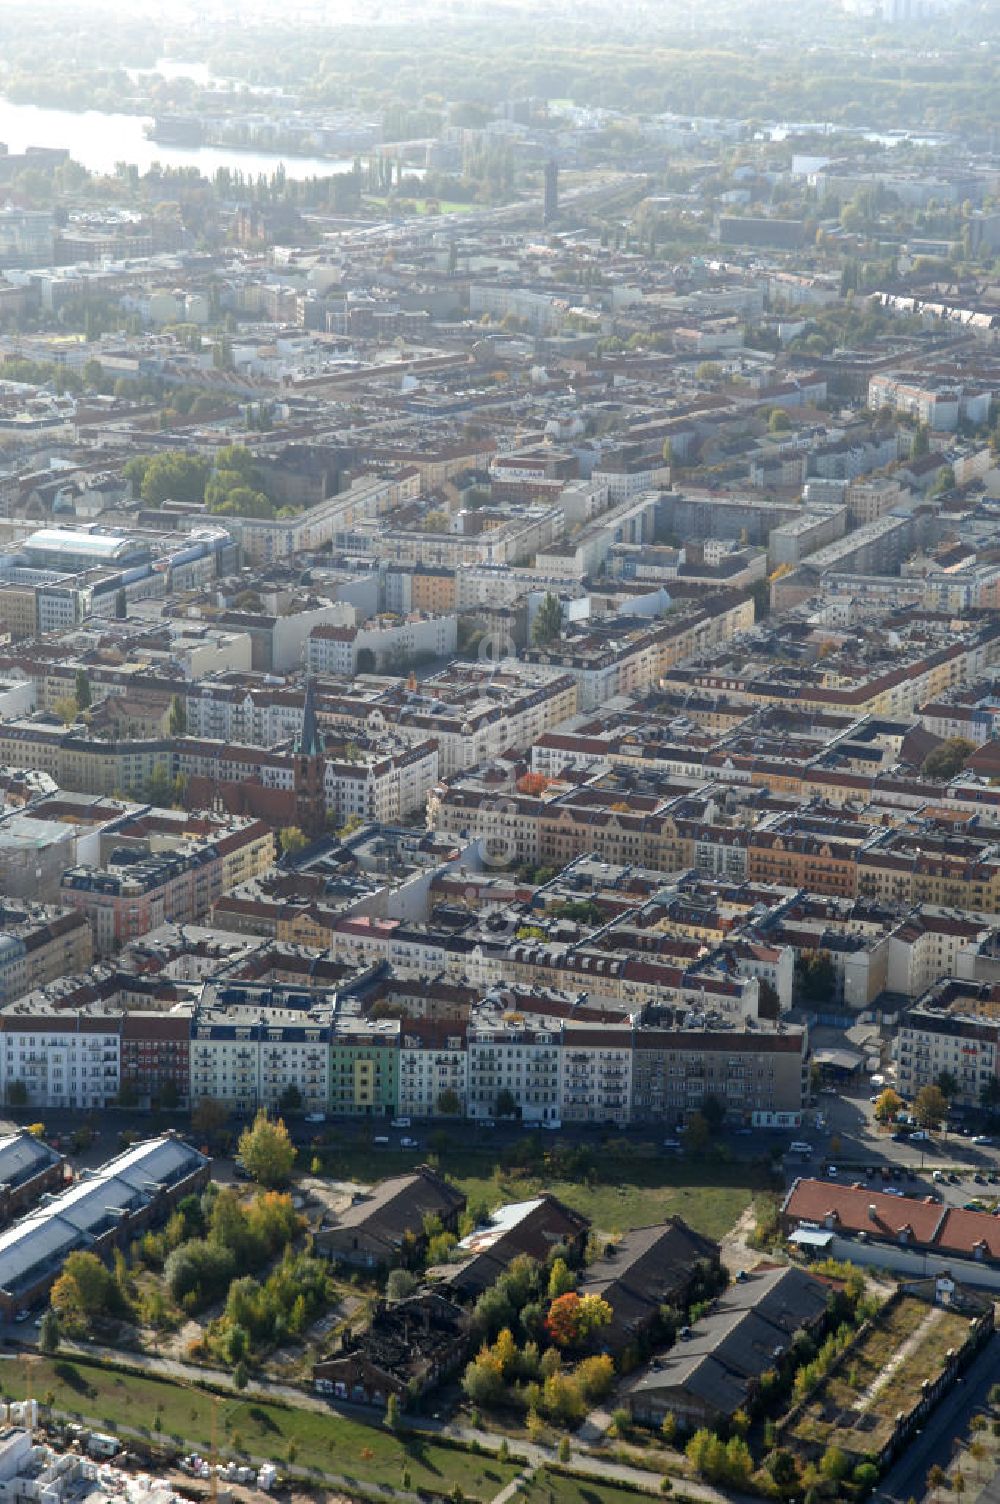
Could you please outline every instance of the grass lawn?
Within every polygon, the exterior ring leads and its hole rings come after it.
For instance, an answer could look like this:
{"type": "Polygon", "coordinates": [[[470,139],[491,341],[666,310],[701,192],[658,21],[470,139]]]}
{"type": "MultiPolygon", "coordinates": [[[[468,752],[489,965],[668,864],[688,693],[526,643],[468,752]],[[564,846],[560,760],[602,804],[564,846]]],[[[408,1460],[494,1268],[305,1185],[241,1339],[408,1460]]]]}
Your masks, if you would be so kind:
{"type": "Polygon", "coordinates": [[[52,1393],[53,1408],[110,1430],[119,1425],[147,1431],[155,1442],[158,1428],[164,1438],[180,1439],[187,1448],[207,1452],[211,1449],[213,1405],[217,1407],[216,1432],[220,1455],[243,1453],[257,1459],[294,1460],[297,1467],[318,1469],[366,1484],[385,1482],[399,1487],[404,1466],[409,1469],[413,1486],[445,1494],[457,1484],[471,1497],[488,1501],[517,1474],[517,1466],[415,1437],[399,1438],[376,1426],[368,1426],[340,1415],[278,1405],[257,1399],[216,1398],[198,1387],[115,1370],[81,1360],[54,1358],[0,1363],[0,1384],[6,1397],[21,1398],[27,1393],[29,1367],[32,1394],[38,1399],[52,1393]]]}
{"type": "Polygon", "coordinates": [[[459,1175],[456,1179],[470,1201],[483,1201],[492,1206],[529,1198],[545,1189],[583,1214],[603,1233],[617,1233],[659,1222],[669,1215],[679,1215],[699,1232],[718,1238],[733,1226],[752,1198],[747,1184],[677,1184],[674,1175],[667,1181],[661,1169],[630,1167],[627,1182],[599,1182],[589,1185],[542,1175],[488,1177],[459,1175]]]}
{"type": "MultiPolygon", "coordinates": [[[[569,1477],[542,1467],[532,1477],[527,1487],[517,1497],[526,1504],[634,1504],[638,1496],[637,1491],[612,1483],[604,1483],[586,1476],[569,1477]]],[[[657,1492],[658,1478],[651,1474],[649,1492],[657,1492]]]]}
{"type": "Polygon", "coordinates": [[[658,1146],[608,1141],[592,1145],[591,1172],[585,1177],[560,1169],[559,1154],[546,1147],[528,1168],[505,1165],[503,1153],[485,1139],[473,1145],[437,1141],[435,1133],[415,1151],[374,1150],[367,1139],[341,1139],[322,1151],[325,1172],[337,1178],[372,1182],[409,1169],[429,1158],[463,1190],[470,1202],[495,1206],[529,1198],[546,1189],[588,1217],[598,1230],[611,1234],[655,1223],[672,1214],[681,1216],[697,1230],[716,1239],[730,1230],[753,1198],[769,1188],[768,1171],[761,1162],[721,1162],[710,1158],[691,1159],[665,1154],[658,1146]]]}

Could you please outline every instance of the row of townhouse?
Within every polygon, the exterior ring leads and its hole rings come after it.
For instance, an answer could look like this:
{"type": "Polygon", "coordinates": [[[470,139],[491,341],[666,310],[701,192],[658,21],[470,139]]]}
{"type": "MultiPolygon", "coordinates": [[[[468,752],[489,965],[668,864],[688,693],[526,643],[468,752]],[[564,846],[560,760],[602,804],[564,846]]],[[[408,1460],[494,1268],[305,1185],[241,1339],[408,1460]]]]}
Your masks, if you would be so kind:
{"type": "Polygon", "coordinates": [[[37,905],[27,906],[3,900],[0,904],[0,1005],[13,1001],[28,992],[60,977],[84,970],[90,965],[93,957],[92,931],[84,915],[72,909],[37,905]]]}
{"type": "Polygon", "coordinates": [[[674,693],[698,692],[726,696],[730,702],[752,707],[774,705],[785,706],[794,700],[797,711],[833,711],[894,717],[913,715],[921,704],[944,696],[954,687],[979,680],[1000,656],[1000,623],[989,622],[985,624],[951,623],[947,639],[937,646],[909,655],[901,654],[894,668],[851,680],[839,675],[836,679],[824,663],[822,674],[811,670],[808,677],[790,678],[779,673],[758,677],[708,668],[669,666],[664,672],[664,689],[674,693]]]}
{"type": "Polygon", "coordinates": [[[525,656],[528,662],[549,665],[570,674],[577,684],[580,709],[597,707],[617,695],[644,692],[658,684],[673,668],[753,629],[755,612],[753,598],[736,592],[723,590],[702,596],[693,604],[684,603],[667,620],[639,626],[629,620],[602,625],[599,630],[590,624],[548,646],[528,648],[525,656]]]}
{"type": "Polygon", "coordinates": [[[386,516],[403,501],[415,499],[420,493],[420,475],[408,469],[399,475],[383,478],[366,475],[359,478],[349,490],[319,502],[290,518],[227,518],[219,520],[239,546],[243,564],[269,564],[302,552],[319,550],[365,523],[373,523],[386,516]]]}
{"type": "MultiPolygon", "coordinates": [[[[510,748],[525,748],[577,712],[577,683],[570,673],[515,661],[512,642],[496,640],[485,663],[455,663],[413,689],[401,684],[386,690],[365,691],[321,682],[314,687],[319,725],[353,735],[378,727],[410,741],[437,740],[444,777],[471,767],[510,748]]],[[[154,670],[86,664],[93,706],[113,695],[138,693],[161,702],[165,715],[175,695],[182,704],[189,738],[268,750],[295,737],[302,727],[304,688],[261,684],[258,678],[233,676],[196,681],[176,678],[154,670]]],[[[64,741],[74,751],[83,745],[119,776],[118,788],[133,786],[122,781],[132,760],[150,755],[152,761],[137,768],[142,778],[167,759],[168,739],[135,740],[114,758],[114,745],[80,738],[80,728],[61,728],[13,719],[2,723],[3,749],[18,750],[56,777],[64,741]]],[[[0,657],[0,676],[31,680],[38,709],[51,712],[58,702],[74,696],[79,661],[30,648],[0,657]]]]}
{"type": "Polygon", "coordinates": [[[177,1002],[167,1011],[128,1009],[101,999],[78,1007],[54,1007],[41,995],[24,999],[0,1013],[0,1087],[6,1100],[22,1101],[35,1110],[62,1108],[99,1109],[120,1101],[182,1107],[214,1099],[243,1114],[262,1106],[279,1110],[292,1096],[304,1111],[343,1117],[466,1117],[477,1120],[514,1115],[525,1123],[678,1123],[712,1097],[721,1100],[731,1121],[748,1124],[800,1112],[808,1084],[808,1033],[800,1027],[725,1022],[720,1016],[688,1010],[677,1027],[639,1027],[620,1011],[604,1023],[596,1009],[575,1020],[568,1002],[535,1016],[505,1011],[490,1002],[450,1018],[367,1018],[322,988],[207,982],[196,998],[177,1002]]]}
{"type": "MultiPolygon", "coordinates": [[[[893,829],[854,817],[817,819],[804,809],[747,830],[685,819],[672,809],[673,799],[642,795],[600,798],[590,789],[554,798],[526,794],[492,795],[460,783],[435,787],[427,803],[431,829],[460,833],[477,844],[485,865],[495,870],[537,864],[559,866],[590,852],[608,863],[639,865],[664,871],[687,868],[734,881],[768,883],[848,898],[862,896],[902,905],[937,905],[980,913],[1000,913],[1000,841],[969,833],[937,838],[923,830],[893,829]]],[[[922,785],[924,802],[930,789],[922,785]]]]}
{"type": "Polygon", "coordinates": [[[95,954],[105,956],[165,923],[187,923],[207,914],[222,894],[260,874],[273,864],[276,852],[273,832],[262,821],[244,821],[218,835],[184,839],[176,849],[165,847],[141,850],[125,845],[112,849],[103,867],[82,864],[66,869],[59,884],[62,905],[81,914],[90,926],[95,954]]]}
{"type": "MultiPolygon", "coordinates": [[[[133,740],[101,740],[73,727],[56,727],[39,722],[0,721],[0,762],[13,767],[35,769],[49,774],[61,787],[72,791],[108,795],[132,791],[140,794],[154,776],[208,778],[213,784],[255,782],[267,789],[294,790],[295,764],[291,749],[269,751],[258,745],[241,745],[229,739],[208,740],[197,736],[133,740]]],[[[437,748],[432,739],[403,737],[396,748],[388,746],[365,755],[362,760],[332,755],[324,764],[324,786],[327,810],[341,822],[355,814],[389,823],[421,807],[440,772],[437,748]]],[[[295,732],[301,728],[301,698],[295,715],[295,732]]]]}
{"type": "Polygon", "coordinates": [[[945,975],[938,981],[900,1018],[892,1048],[896,1062],[898,1087],[907,1097],[946,1076],[951,1078],[950,1099],[967,1107],[995,1106],[1000,1099],[1000,990],[995,983],[970,981],[945,975]]]}

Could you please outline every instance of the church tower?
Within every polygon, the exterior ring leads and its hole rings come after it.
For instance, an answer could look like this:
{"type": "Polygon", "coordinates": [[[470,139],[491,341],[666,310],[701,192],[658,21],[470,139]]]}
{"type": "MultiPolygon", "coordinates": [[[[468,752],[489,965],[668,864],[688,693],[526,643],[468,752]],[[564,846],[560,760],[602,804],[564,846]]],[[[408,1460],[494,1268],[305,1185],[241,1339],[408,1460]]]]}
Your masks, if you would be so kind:
{"type": "Polygon", "coordinates": [[[307,677],[301,730],[294,749],[294,774],[296,805],[296,823],[307,837],[314,838],[322,834],[326,828],[325,769],[325,740],[319,730],[316,716],[313,680],[307,677]]]}

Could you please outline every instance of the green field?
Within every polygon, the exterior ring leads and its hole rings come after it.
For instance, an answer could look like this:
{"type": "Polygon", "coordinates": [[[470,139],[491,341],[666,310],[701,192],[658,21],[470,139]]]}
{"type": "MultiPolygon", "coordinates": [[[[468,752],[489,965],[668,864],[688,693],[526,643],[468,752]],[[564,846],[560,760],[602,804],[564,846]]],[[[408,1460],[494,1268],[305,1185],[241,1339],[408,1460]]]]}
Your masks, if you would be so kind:
{"type": "Polygon", "coordinates": [[[212,1410],[216,1409],[216,1436],[220,1456],[248,1455],[256,1460],[272,1459],[367,1484],[385,1483],[399,1487],[404,1466],[409,1471],[413,1488],[448,1493],[457,1483],[469,1497],[489,1500],[519,1472],[516,1465],[416,1437],[397,1437],[375,1426],[368,1426],[335,1413],[293,1408],[256,1399],[218,1398],[195,1386],[123,1372],[84,1361],[57,1358],[0,1362],[0,1385],[6,1398],[23,1398],[29,1389],[38,1400],[50,1397],[54,1409],[107,1430],[131,1427],[155,1439],[158,1434],[206,1454],[212,1448],[212,1410]]]}
{"type": "MultiPolygon", "coordinates": [[[[634,1504],[643,1496],[628,1487],[598,1481],[584,1476],[570,1477],[543,1467],[534,1474],[526,1487],[519,1493],[518,1498],[526,1504],[634,1504]]],[[[659,1481],[658,1476],[651,1474],[649,1492],[656,1492],[659,1481]]]]}
{"type": "Polygon", "coordinates": [[[429,1158],[463,1190],[470,1202],[494,1207],[548,1191],[581,1212],[603,1233],[619,1233],[678,1215],[703,1234],[718,1238],[732,1228],[755,1194],[769,1187],[768,1172],[760,1162],[725,1163],[712,1159],[682,1159],[664,1154],[652,1145],[627,1145],[614,1141],[607,1145],[594,1145],[593,1165],[586,1177],[569,1177],[550,1152],[543,1152],[530,1166],[518,1167],[498,1162],[497,1151],[488,1147],[446,1147],[433,1154],[425,1143],[416,1152],[374,1151],[366,1143],[328,1149],[324,1155],[326,1172],[336,1177],[371,1182],[408,1169],[429,1158]]]}
{"type": "Polygon", "coordinates": [[[629,1167],[630,1181],[623,1183],[580,1184],[544,1175],[499,1179],[458,1175],[457,1182],[471,1201],[484,1201],[492,1206],[529,1198],[545,1189],[586,1216],[597,1230],[607,1233],[618,1233],[659,1222],[671,1215],[678,1215],[698,1231],[717,1239],[732,1228],[751,1200],[751,1189],[745,1184],[707,1184],[703,1181],[681,1185],[665,1182],[662,1173],[652,1169],[637,1177],[636,1167],[629,1167]]]}

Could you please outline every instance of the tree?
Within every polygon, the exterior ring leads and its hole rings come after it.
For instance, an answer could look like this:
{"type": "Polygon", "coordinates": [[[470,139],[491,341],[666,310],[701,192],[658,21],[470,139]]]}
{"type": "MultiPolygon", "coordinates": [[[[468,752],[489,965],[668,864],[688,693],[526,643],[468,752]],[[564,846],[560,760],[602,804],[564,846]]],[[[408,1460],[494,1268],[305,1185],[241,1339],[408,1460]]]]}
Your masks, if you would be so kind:
{"type": "Polygon", "coordinates": [[[15,1108],[27,1106],[28,1096],[27,1086],[24,1081],[16,1079],[8,1083],[6,1096],[7,1106],[15,1108]]]}
{"type": "Polygon", "coordinates": [[[712,1094],[704,1096],[701,1105],[701,1114],[713,1136],[721,1130],[726,1120],[727,1110],[726,1104],[722,1098],[712,1094]]]}
{"type": "Polygon", "coordinates": [[[48,1356],[54,1355],[58,1350],[60,1338],[59,1322],[55,1311],[50,1307],[43,1315],[39,1332],[39,1347],[42,1353],[48,1356]]]}
{"type": "Polygon", "coordinates": [[[386,1297],[391,1302],[397,1302],[405,1299],[412,1295],[418,1287],[419,1282],[417,1278],[411,1271],[401,1268],[396,1268],[389,1272],[386,1287],[386,1297]]]}
{"type": "Polygon", "coordinates": [[[710,1128],[703,1113],[699,1111],[693,1111],[686,1122],[684,1133],[685,1147],[693,1154],[703,1154],[709,1146],[712,1137],[710,1128]]]}
{"type": "Polygon", "coordinates": [[[569,1292],[555,1299],[550,1306],[545,1325],[554,1343],[559,1347],[571,1347],[581,1345],[594,1333],[611,1322],[612,1316],[611,1306],[601,1297],[593,1294],[581,1297],[574,1292],[569,1292]]]}
{"type": "Polygon", "coordinates": [[[559,637],[562,629],[562,611],[558,597],[551,592],[547,592],[535,616],[532,627],[532,642],[542,648],[559,637]]]}
{"type": "Polygon", "coordinates": [[[994,1113],[1000,1108],[1000,1078],[991,1075],[980,1089],[980,1104],[987,1112],[994,1113]]]}
{"type": "Polygon", "coordinates": [[[263,1108],[257,1115],[252,1126],[241,1134],[239,1141],[239,1153],[249,1173],[261,1184],[272,1187],[288,1184],[297,1153],[282,1120],[271,1122],[263,1108]]]}
{"type": "Polygon", "coordinates": [[[937,1077],[936,1085],[946,1099],[951,1100],[959,1094],[960,1086],[957,1077],[951,1072],[947,1070],[942,1070],[937,1077]]]}
{"type": "Polygon", "coordinates": [[[841,1448],[831,1445],[825,1451],[819,1462],[819,1469],[822,1476],[830,1481],[839,1482],[846,1478],[850,1470],[850,1460],[841,1448]]]}
{"type": "Polygon", "coordinates": [[[948,781],[953,778],[961,771],[970,755],[976,750],[973,743],[962,737],[953,737],[944,741],[925,757],[921,771],[926,777],[941,781],[948,781]]]}
{"type": "Polygon", "coordinates": [[[168,728],[171,736],[185,736],[187,729],[186,707],[183,699],[178,695],[174,695],[171,702],[169,716],[168,728]]]}
{"type": "Polygon", "coordinates": [[[123,620],[127,618],[128,611],[127,598],[124,586],[116,592],[115,601],[115,613],[116,619],[123,620]]]}
{"type": "Polygon", "coordinates": [[[56,700],[53,705],[53,709],[66,726],[71,725],[77,718],[79,711],[75,697],[71,696],[65,696],[56,700]]]}
{"type": "Polygon", "coordinates": [[[575,1290],[576,1278],[563,1258],[556,1258],[553,1262],[549,1277],[548,1288],[548,1295],[551,1301],[575,1290]]]}
{"type": "Polygon", "coordinates": [[[142,499],[149,507],[159,507],[168,500],[198,503],[204,501],[205,489],[211,470],[211,462],[205,458],[176,451],[156,455],[149,460],[143,473],[140,490],[142,499]]]}
{"type": "Polygon", "coordinates": [[[894,1122],[902,1109],[903,1103],[897,1092],[891,1088],[887,1088],[879,1095],[874,1108],[874,1115],[877,1121],[884,1124],[894,1122]]]}
{"type": "Polygon", "coordinates": [[[52,1289],[51,1304],[56,1313],[62,1311],[87,1318],[117,1314],[122,1306],[122,1296],[114,1277],[99,1257],[92,1253],[78,1250],[70,1254],[64,1263],[62,1272],[52,1289]]]}
{"type": "Polygon", "coordinates": [[[389,1429],[394,1431],[397,1430],[400,1424],[400,1409],[398,1396],[394,1393],[390,1393],[388,1397],[386,1408],[386,1424],[389,1429]]]}
{"type": "Polygon", "coordinates": [[[773,434],[790,431],[791,427],[791,421],[787,412],[780,408],[775,408],[771,413],[768,422],[769,432],[773,434]]]}
{"type": "Polygon", "coordinates": [[[777,1487],[782,1490],[788,1489],[795,1484],[797,1477],[797,1470],[794,1456],[790,1451],[783,1449],[776,1449],[766,1458],[765,1465],[777,1487]]]}
{"type": "Polygon", "coordinates": [[[164,1266],[164,1279],[174,1299],[181,1303],[188,1296],[195,1307],[208,1304],[225,1294],[232,1284],[236,1269],[236,1258],[232,1249],[218,1242],[193,1239],[174,1250],[168,1257],[164,1266]]]}
{"type": "Polygon", "coordinates": [[[82,712],[91,706],[91,691],[89,678],[85,669],[78,668],[75,675],[75,703],[78,711],[82,712]]]}
{"type": "Polygon", "coordinates": [[[946,1117],[948,1109],[947,1098],[937,1085],[927,1085],[919,1090],[914,1100],[913,1110],[919,1126],[923,1128],[937,1128],[946,1117]]]}
{"type": "Polygon", "coordinates": [[[518,1104],[512,1092],[505,1088],[498,1093],[495,1104],[494,1110],[496,1118],[511,1118],[517,1116],[519,1112],[518,1104]]]}
{"type": "Polygon", "coordinates": [[[293,826],[280,828],[278,839],[281,855],[293,856],[303,850],[308,843],[305,835],[300,828],[293,826]]]}
{"type": "Polygon", "coordinates": [[[302,1109],[303,1103],[301,1091],[295,1083],[291,1082],[285,1087],[279,1099],[279,1107],[282,1112],[297,1112],[302,1109]]]}
{"type": "Polygon", "coordinates": [[[204,1138],[211,1139],[221,1131],[228,1118],[228,1111],[223,1104],[211,1098],[203,1098],[193,1108],[191,1122],[194,1132],[204,1138]]]}
{"type": "Polygon", "coordinates": [[[451,1088],[445,1088],[438,1096],[436,1104],[436,1110],[439,1115],[448,1116],[456,1116],[460,1114],[462,1109],[461,1099],[456,1091],[451,1088]]]}
{"type": "Polygon", "coordinates": [[[830,953],[822,949],[803,951],[800,955],[796,964],[796,974],[801,1001],[812,1003],[829,1002],[834,994],[836,982],[836,973],[830,953]]]}

